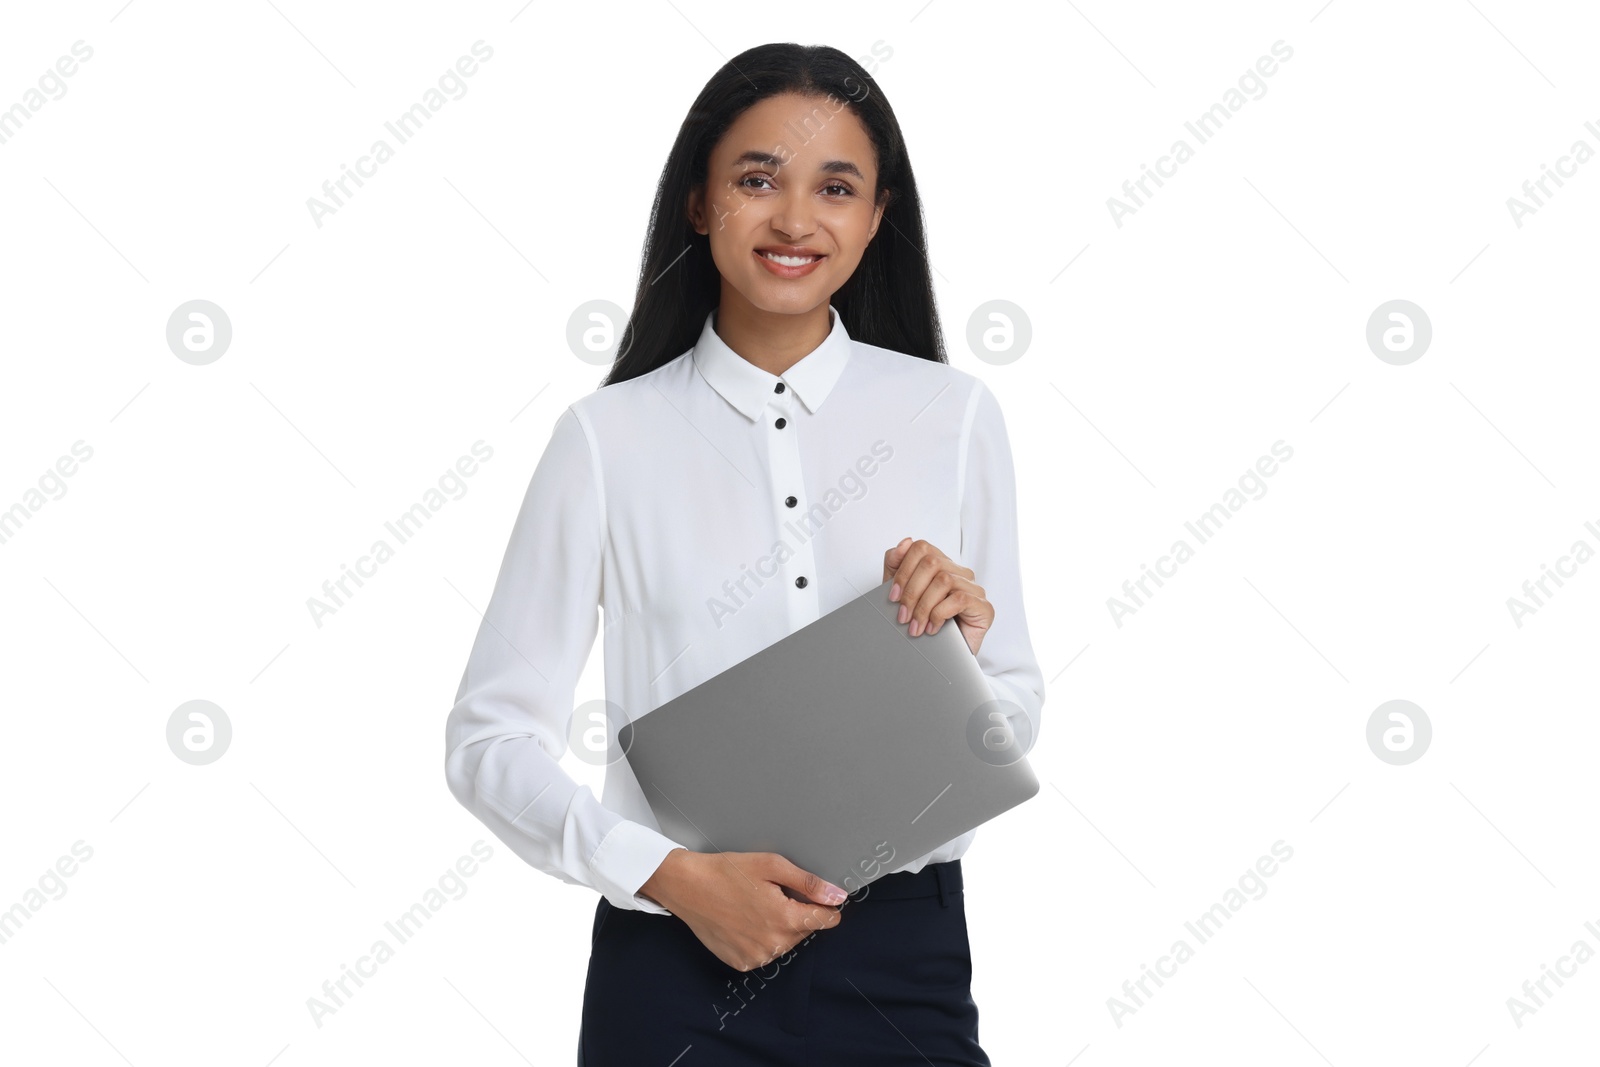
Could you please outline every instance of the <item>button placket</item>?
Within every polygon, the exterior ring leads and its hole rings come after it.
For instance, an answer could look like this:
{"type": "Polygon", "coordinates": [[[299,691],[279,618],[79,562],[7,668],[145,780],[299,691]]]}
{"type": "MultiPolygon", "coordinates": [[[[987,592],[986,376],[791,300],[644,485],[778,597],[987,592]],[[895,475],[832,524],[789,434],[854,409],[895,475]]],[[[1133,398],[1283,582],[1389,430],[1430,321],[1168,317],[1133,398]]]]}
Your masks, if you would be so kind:
{"type": "Polygon", "coordinates": [[[790,558],[783,564],[790,633],[820,618],[820,600],[817,581],[815,552],[804,519],[805,510],[803,468],[798,430],[793,417],[798,411],[791,392],[781,381],[776,384],[763,415],[767,428],[771,484],[775,490],[774,513],[780,540],[791,548],[790,558]]]}

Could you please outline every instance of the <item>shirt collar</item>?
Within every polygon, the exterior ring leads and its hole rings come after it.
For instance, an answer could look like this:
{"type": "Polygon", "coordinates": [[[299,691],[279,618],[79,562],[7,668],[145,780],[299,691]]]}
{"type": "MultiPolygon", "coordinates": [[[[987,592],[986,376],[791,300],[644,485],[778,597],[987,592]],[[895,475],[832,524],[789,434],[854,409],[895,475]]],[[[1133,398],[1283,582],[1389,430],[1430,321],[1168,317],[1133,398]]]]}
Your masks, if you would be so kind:
{"type": "Polygon", "coordinates": [[[773,375],[750,362],[727,346],[713,329],[714,310],[708,313],[700,336],[693,350],[693,360],[702,377],[736,408],[752,420],[760,415],[780,380],[799,397],[809,411],[816,412],[832,390],[850,356],[850,340],[837,309],[830,304],[831,330],[822,343],[787,369],[782,375],[773,375]]]}

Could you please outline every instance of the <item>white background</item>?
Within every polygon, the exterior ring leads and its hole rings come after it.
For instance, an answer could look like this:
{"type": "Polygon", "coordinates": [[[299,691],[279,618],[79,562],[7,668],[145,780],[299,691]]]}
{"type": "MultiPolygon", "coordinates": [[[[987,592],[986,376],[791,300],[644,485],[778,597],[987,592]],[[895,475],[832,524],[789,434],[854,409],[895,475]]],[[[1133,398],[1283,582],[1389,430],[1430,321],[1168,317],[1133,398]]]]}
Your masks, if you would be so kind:
{"type": "MultiPolygon", "coordinates": [[[[0,950],[0,1053],[8,1062],[97,1064],[572,1063],[595,894],[533,871],[456,804],[443,783],[443,725],[515,514],[555,416],[602,375],[565,346],[567,316],[590,299],[630,306],[653,188],[688,103],[724,60],[769,39],[825,43],[867,58],[904,127],[922,196],[949,356],[1000,396],[1017,462],[1029,623],[1047,682],[1037,798],[984,828],[964,861],[982,1039],[996,1064],[1536,1064],[1593,1057],[1600,961],[1589,961],[1518,1027],[1506,1002],[1581,939],[1600,952],[1600,869],[1594,857],[1598,561],[1587,563],[1518,627],[1506,602],[1581,539],[1600,549],[1594,313],[1600,160],[1588,162],[1518,228],[1506,202],[1600,123],[1591,6],[1497,1],[1126,4],[897,3],[766,7],[679,0],[624,5],[113,1],[7,7],[0,37],[0,108],[14,105],[80,39],[94,54],[0,149],[3,290],[0,509],[12,507],[81,438],[94,454],[0,551],[8,728],[0,759],[0,909],[19,902],[78,840],[94,853],[0,950]],[[305,206],[481,38],[495,53],[428,125],[319,228],[305,206]],[[495,456],[321,628],[305,605],[481,438],[495,456]],[[482,838],[494,857],[335,1014],[315,1025],[306,1004],[482,838]],[[214,300],[232,320],[232,347],[207,367],[180,362],[165,344],[167,317],[190,299],[214,300]],[[181,763],[165,742],[168,717],[191,699],[216,701],[233,724],[231,748],[208,767],[181,763]],[[1422,706],[1434,736],[1420,760],[1393,767],[1367,748],[1367,718],[1391,698],[1422,706]],[[1424,308],[1434,337],[1421,359],[1396,367],[1367,348],[1367,317],[1392,298],[1424,308]],[[993,298],[1015,302],[1031,321],[1032,346],[1001,366],[965,344],[968,317],[993,298]],[[1281,439],[1294,454],[1206,545],[1184,530],[1281,439]],[[1281,839],[1294,854],[1207,944],[1184,930],[1281,839]],[[1184,131],[1281,39],[1294,54],[1207,144],[1184,131]],[[1196,154],[1119,228],[1106,202],[1183,136],[1196,154]],[[1197,553],[1119,627],[1106,603],[1181,537],[1197,553]],[[1107,1002],[1182,937],[1196,954],[1119,1026],[1107,1002]]],[[[603,696],[598,646],[577,698],[603,696]]],[[[568,771],[599,789],[599,770],[569,757],[568,771]]]]}

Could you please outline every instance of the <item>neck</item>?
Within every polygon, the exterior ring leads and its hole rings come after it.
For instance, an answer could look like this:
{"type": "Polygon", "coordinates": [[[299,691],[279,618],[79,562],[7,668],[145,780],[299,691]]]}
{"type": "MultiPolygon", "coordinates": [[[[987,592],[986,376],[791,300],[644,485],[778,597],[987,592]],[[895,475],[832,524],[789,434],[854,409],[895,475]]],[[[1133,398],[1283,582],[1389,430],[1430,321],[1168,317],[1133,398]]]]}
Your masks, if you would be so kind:
{"type": "Polygon", "coordinates": [[[742,300],[730,301],[724,298],[713,316],[713,330],[728,347],[747,361],[774,376],[780,375],[823,343],[831,331],[832,325],[828,302],[796,315],[764,311],[742,300]]]}

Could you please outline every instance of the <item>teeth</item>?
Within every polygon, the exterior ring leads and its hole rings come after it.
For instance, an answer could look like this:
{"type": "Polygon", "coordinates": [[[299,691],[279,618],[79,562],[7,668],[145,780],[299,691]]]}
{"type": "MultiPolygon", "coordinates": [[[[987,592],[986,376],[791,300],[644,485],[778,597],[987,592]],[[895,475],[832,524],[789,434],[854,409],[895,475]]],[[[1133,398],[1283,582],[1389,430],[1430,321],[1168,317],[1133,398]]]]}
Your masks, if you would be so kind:
{"type": "Polygon", "coordinates": [[[783,255],[763,251],[762,256],[782,265],[793,266],[800,266],[815,261],[820,256],[808,256],[802,257],[783,255]]]}

